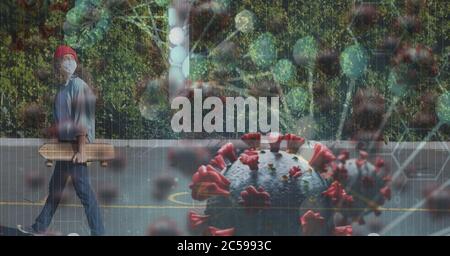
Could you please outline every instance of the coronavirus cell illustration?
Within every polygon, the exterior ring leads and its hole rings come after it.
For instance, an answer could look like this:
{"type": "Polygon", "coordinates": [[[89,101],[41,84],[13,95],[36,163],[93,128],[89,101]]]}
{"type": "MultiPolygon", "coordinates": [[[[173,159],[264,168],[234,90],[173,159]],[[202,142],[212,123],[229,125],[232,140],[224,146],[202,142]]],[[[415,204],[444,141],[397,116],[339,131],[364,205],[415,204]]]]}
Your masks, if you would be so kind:
{"type": "Polygon", "coordinates": [[[384,161],[378,158],[373,165],[368,161],[368,152],[361,151],[358,157],[351,159],[348,152],[342,152],[337,156],[323,144],[312,142],[306,142],[304,138],[291,134],[269,134],[268,139],[269,148],[265,148],[261,141],[261,135],[257,133],[251,133],[241,136],[248,147],[239,153],[231,142],[223,145],[208,165],[202,165],[192,177],[191,190],[193,199],[201,201],[207,200],[206,210],[202,213],[190,212],[188,217],[193,230],[200,230],[203,234],[216,235],[352,235],[351,221],[364,222],[363,216],[370,212],[380,214],[378,207],[391,198],[390,179],[383,170],[384,161]],[[333,219],[336,212],[344,215],[346,225],[336,226],[333,219]],[[306,143],[312,147],[312,155],[309,160],[305,159],[302,147],[306,143]]]}

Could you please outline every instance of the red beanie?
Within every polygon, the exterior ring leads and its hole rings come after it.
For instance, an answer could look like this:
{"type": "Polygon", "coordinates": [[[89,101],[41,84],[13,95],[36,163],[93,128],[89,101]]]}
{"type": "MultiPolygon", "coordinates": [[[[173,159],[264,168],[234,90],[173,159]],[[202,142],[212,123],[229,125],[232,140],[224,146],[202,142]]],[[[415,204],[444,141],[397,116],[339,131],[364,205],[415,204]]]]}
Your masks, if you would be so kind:
{"type": "Polygon", "coordinates": [[[65,45],[61,45],[59,46],[58,46],[54,54],[54,59],[60,58],[67,54],[71,54],[78,63],[77,53],[76,55],[75,49],[74,51],[71,47],[65,45]]]}

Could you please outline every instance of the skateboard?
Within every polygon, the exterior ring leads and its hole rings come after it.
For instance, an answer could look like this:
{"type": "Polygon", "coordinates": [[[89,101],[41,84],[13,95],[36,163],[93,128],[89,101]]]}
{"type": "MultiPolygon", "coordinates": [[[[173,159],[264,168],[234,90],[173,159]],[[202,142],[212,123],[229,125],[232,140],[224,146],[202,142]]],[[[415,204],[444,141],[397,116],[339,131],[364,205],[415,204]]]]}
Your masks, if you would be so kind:
{"type": "MultiPolygon", "coordinates": [[[[47,167],[52,167],[54,161],[72,161],[73,157],[77,151],[77,147],[78,147],[76,143],[48,143],[43,145],[39,148],[39,152],[42,157],[46,159],[46,163],[47,167]]],[[[104,143],[90,143],[85,145],[85,150],[87,158],[87,162],[88,166],[91,162],[99,161],[102,167],[106,167],[109,161],[113,160],[115,158],[115,154],[113,145],[104,143]]]]}

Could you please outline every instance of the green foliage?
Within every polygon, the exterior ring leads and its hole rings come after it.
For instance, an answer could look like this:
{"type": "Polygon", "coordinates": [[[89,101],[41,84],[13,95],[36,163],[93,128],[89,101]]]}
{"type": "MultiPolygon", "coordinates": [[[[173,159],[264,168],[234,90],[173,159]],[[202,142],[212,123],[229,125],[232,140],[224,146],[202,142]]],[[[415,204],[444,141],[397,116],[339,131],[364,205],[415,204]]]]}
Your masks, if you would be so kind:
{"type": "MultiPolygon", "coordinates": [[[[96,137],[101,138],[142,139],[157,138],[174,138],[170,124],[171,113],[167,107],[156,112],[157,118],[149,121],[143,117],[139,109],[139,96],[137,83],[147,77],[158,77],[164,70],[165,64],[161,55],[150,37],[138,27],[121,19],[116,19],[110,23],[109,29],[89,44],[83,44],[82,48],[78,50],[79,59],[86,70],[90,72],[92,76],[91,85],[97,90],[96,129],[96,137]]],[[[23,10],[14,3],[10,6],[0,5],[2,12],[7,9],[16,10],[16,15],[8,17],[9,23],[3,23],[0,29],[1,40],[0,45],[0,136],[17,137],[42,137],[44,128],[49,127],[52,121],[52,111],[53,97],[57,90],[52,74],[53,53],[57,46],[63,43],[64,31],[62,27],[66,17],[71,17],[61,10],[49,11],[49,7],[37,9],[23,10]],[[35,104],[41,107],[45,115],[44,121],[33,127],[27,126],[27,118],[35,112],[29,112],[35,104]],[[50,34],[43,34],[40,24],[46,24],[45,28],[56,27],[50,34]],[[18,21],[30,16],[29,21],[24,28],[18,21]]],[[[164,9],[155,9],[154,13],[164,13],[164,9]]],[[[85,1],[76,1],[80,3],[85,1]]]]}

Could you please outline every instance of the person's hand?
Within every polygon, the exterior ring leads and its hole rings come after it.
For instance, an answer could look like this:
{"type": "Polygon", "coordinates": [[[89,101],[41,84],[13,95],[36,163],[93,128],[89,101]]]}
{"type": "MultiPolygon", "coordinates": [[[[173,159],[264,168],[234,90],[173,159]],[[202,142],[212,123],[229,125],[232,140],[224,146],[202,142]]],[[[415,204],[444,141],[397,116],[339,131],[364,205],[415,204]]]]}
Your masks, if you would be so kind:
{"type": "Polygon", "coordinates": [[[83,163],[87,162],[87,157],[85,153],[86,152],[77,152],[73,157],[72,162],[75,163],[83,163]]]}

